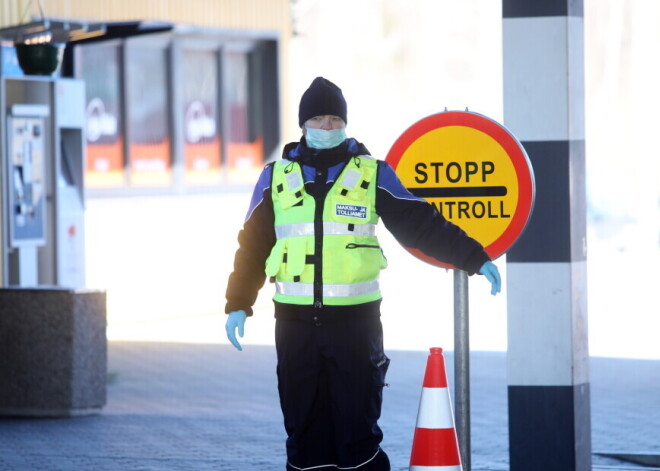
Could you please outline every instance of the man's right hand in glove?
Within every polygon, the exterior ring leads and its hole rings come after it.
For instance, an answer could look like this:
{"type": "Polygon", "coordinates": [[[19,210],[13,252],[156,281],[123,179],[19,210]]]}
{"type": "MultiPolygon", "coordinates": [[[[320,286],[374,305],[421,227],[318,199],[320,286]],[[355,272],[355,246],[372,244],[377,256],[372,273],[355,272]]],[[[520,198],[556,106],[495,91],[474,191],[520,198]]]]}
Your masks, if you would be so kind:
{"type": "Polygon", "coordinates": [[[237,350],[242,351],[242,348],[236,337],[236,328],[238,328],[238,335],[242,338],[244,334],[244,328],[246,317],[247,317],[245,311],[240,310],[229,313],[228,318],[226,324],[226,330],[227,336],[231,343],[237,350]]]}

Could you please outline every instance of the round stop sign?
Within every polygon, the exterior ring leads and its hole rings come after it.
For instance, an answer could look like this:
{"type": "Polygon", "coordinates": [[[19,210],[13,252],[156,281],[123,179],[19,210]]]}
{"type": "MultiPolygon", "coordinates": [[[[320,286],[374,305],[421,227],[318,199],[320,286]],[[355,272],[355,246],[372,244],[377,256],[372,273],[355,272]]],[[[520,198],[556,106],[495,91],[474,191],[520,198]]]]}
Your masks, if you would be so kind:
{"type": "MultiPolygon", "coordinates": [[[[535,193],[534,175],[527,155],[521,144],[506,128],[489,118],[474,112],[448,111],[424,118],[411,126],[395,142],[385,159],[394,169],[402,183],[413,195],[423,198],[435,207],[446,219],[457,225],[482,244],[491,258],[495,259],[507,251],[521,234],[531,215],[535,193]]],[[[431,264],[450,268],[454,267],[423,254],[419,250],[407,248],[417,257],[431,264]]]]}

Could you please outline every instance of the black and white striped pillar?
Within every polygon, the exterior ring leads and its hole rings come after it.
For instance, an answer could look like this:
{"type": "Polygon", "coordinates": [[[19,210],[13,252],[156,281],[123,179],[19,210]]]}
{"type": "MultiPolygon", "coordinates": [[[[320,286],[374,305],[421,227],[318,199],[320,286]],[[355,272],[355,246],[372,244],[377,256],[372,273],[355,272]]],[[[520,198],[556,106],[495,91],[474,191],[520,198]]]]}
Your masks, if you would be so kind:
{"type": "Polygon", "coordinates": [[[584,110],[583,0],[503,0],[504,123],[526,148],[534,170],[536,187],[535,207],[525,232],[507,255],[508,305],[508,375],[510,471],[591,471],[590,390],[587,321],[585,149],[584,110]]]}

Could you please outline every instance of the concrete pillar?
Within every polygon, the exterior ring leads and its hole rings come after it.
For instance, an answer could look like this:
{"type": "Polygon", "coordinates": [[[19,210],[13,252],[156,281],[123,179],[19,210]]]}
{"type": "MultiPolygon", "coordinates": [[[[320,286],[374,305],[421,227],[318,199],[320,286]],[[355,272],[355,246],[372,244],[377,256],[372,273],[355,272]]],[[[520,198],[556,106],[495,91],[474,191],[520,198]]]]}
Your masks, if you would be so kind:
{"type": "Polygon", "coordinates": [[[536,197],[534,211],[525,232],[507,255],[508,301],[508,375],[510,462],[510,471],[586,471],[591,469],[590,391],[587,322],[585,148],[584,111],[583,0],[503,0],[504,122],[526,149],[533,167],[536,181],[536,197]]]}

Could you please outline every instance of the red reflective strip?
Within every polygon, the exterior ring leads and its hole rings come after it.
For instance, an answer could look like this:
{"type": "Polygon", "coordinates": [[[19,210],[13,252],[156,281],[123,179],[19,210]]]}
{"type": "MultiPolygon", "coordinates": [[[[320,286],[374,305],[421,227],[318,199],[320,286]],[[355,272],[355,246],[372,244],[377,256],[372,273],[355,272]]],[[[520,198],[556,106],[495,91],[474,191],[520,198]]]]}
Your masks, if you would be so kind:
{"type": "Polygon", "coordinates": [[[423,384],[423,387],[438,387],[447,388],[447,381],[445,368],[443,354],[434,352],[429,355],[423,384]]]}
{"type": "Polygon", "coordinates": [[[461,465],[456,434],[454,428],[446,429],[433,429],[417,428],[415,431],[411,456],[410,466],[450,466],[461,465]]]}

